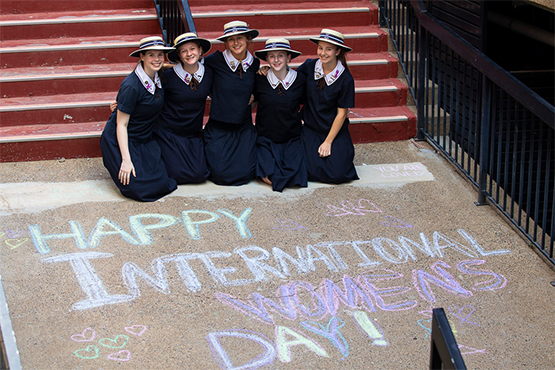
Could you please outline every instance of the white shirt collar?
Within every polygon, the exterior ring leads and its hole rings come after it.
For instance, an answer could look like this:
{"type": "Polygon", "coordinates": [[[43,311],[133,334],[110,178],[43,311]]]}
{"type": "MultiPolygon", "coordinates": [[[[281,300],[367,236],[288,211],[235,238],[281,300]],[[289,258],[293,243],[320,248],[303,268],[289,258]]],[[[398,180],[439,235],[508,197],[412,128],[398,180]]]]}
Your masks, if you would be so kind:
{"type": "MultiPolygon", "coordinates": [[[[225,59],[230,69],[234,72],[235,72],[239,64],[239,61],[234,57],[229,49],[225,49],[223,53],[225,59]]],[[[254,58],[251,53],[247,50],[247,54],[246,58],[242,61],[242,67],[244,72],[246,72],[249,67],[253,64],[254,58]]]]}
{"type": "Polygon", "coordinates": [[[138,77],[142,84],[145,88],[148,91],[153,95],[154,95],[156,90],[155,86],[159,87],[157,88],[162,88],[162,86],[160,78],[158,74],[158,72],[156,72],[154,82],[152,80],[146,73],[143,68],[141,63],[140,62],[135,70],[135,73],[138,77]]]}
{"type": "Polygon", "coordinates": [[[179,63],[174,66],[173,65],[173,69],[176,74],[182,81],[188,85],[192,81],[190,80],[194,77],[199,84],[201,82],[204,75],[205,69],[204,65],[202,63],[198,63],[198,68],[196,72],[195,73],[191,75],[189,72],[185,71],[181,63],[179,63]]]}
{"type": "Polygon", "coordinates": [[[324,72],[321,60],[319,59],[315,63],[314,79],[317,80],[325,76],[326,85],[329,86],[335,82],[341,75],[345,71],[345,67],[342,65],[341,61],[337,60],[337,65],[333,71],[324,76],[324,72]]]}
{"type": "Polygon", "coordinates": [[[269,69],[267,75],[267,79],[273,89],[277,88],[280,83],[286,91],[292,85],[295,80],[297,76],[297,72],[290,68],[286,76],[283,80],[279,80],[275,75],[271,69],[269,69]]]}

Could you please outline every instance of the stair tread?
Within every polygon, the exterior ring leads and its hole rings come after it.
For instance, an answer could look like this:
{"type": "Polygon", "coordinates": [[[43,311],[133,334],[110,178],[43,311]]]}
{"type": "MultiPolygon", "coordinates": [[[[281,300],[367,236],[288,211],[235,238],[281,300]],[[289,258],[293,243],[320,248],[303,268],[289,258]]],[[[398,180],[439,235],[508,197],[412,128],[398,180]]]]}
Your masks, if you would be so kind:
{"type": "Polygon", "coordinates": [[[117,91],[111,92],[103,92],[76,94],[69,94],[31,97],[20,97],[6,98],[2,99],[2,106],[0,106],[0,112],[13,111],[19,111],[31,109],[45,109],[50,108],[52,109],[58,106],[69,107],[73,106],[78,107],[85,105],[94,106],[100,106],[108,104],[116,99],[117,91]]]}
{"type": "Polygon", "coordinates": [[[358,120],[372,118],[381,119],[391,117],[411,117],[415,116],[415,113],[405,106],[394,106],[390,107],[363,108],[351,108],[349,114],[349,119],[356,122],[358,120]]]}
{"type": "Polygon", "coordinates": [[[70,123],[50,124],[28,125],[4,127],[0,127],[0,143],[31,141],[43,139],[48,139],[54,137],[65,137],[69,138],[84,137],[99,137],[106,123],[107,122],[90,122],[70,123]]]}
{"type": "Polygon", "coordinates": [[[25,49],[32,51],[38,48],[49,48],[66,47],[68,46],[86,48],[113,47],[118,47],[122,46],[129,47],[135,46],[138,47],[140,39],[153,35],[143,34],[145,35],[125,35],[78,37],[66,37],[47,39],[33,39],[29,40],[25,39],[15,40],[4,40],[0,41],[0,54],[2,53],[15,52],[11,49],[19,49],[16,51],[25,51],[25,49]]]}
{"type": "Polygon", "coordinates": [[[136,63],[115,63],[111,64],[101,64],[79,65],[40,67],[10,68],[0,69],[0,74],[1,82],[5,82],[18,79],[29,79],[44,78],[46,79],[54,77],[61,78],[73,75],[90,75],[107,73],[105,74],[119,74],[123,72],[129,73],[135,67],[136,63]]]}
{"type": "MultiPolygon", "coordinates": [[[[291,41],[298,40],[308,41],[308,37],[315,37],[320,34],[321,28],[317,27],[307,27],[303,28],[292,28],[270,29],[257,28],[260,34],[254,41],[261,41],[270,38],[283,37],[287,38],[291,41]]],[[[366,37],[371,36],[375,37],[386,34],[386,32],[376,25],[366,25],[368,26],[352,27],[341,27],[340,31],[344,34],[346,40],[358,37],[366,37]]],[[[213,41],[223,33],[219,30],[215,31],[199,32],[199,36],[213,41]]]]}
{"type": "Polygon", "coordinates": [[[140,9],[132,8],[128,9],[102,10],[84,11],[43,12],[18,14],[0,14],[0,26],[12,25],[19,24],[23,22],[30,25],[34,24],[55,23],[68,23],[95,22],[107,20],[127,19],[131,20],[136,19],[157,17],[155,9],[145,8],[140,9]]]}
{"type": "Polygon", "coordinates": [[[345,8],[366,10],[371,9],[375,9],[376,7],[369,3],[358,1],[319,2],[304,2],[290,3],[268,2],[262,2],[255,4],[227,3],[224,5],[191,6],[191,11],[194,18],[200,14],[207,13],[225,13],[246,12],[254,11],[260,14],[266,11],[283,10],[283,11],[309,9],[341,9],[345,8]]]}

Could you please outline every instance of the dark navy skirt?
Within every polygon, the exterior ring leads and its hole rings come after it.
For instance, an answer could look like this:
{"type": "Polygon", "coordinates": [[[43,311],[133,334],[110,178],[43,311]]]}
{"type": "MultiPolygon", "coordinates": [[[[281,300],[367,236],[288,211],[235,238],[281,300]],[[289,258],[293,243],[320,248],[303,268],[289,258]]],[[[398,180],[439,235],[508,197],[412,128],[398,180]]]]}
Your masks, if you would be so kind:
{"type": "Polygon", "coordinates": [[[205,181],[209,174],[204,149],[204,144],[200,134],[182,135],[173,132],[161,127],[156,127],[153,137],[159,145],[161,149],[162,160],[165,164],[169,177],[176,180],[178,184],[201,183],[205,181]]]}
{"type": "Polygon", "coordinates": [[[331,155],[327,157],[320,157],[318,153],[318,149],[325,140],[328,134],[322,135],[303,125],[301,136],[309,181],[316,181],[324,183],[337,184],[343,183],[359,179],[356,172],[353,162],[354,156],[354,146],[348,130],[344,129],[339,132],[332,144],[331,149],[331,155]]]}
{"type": "Polygon", "coordinates": [[[225,123],[210,119],[204,129],[205,152],[210,174],[208,178],[216,184],[221,185],[242,185],[247,183],[255,177],[257,160],[256,151],[256,145],[257,133],[254,126],[251,122],[240,125],[225,123]]]}
{"type": "Polygon", "coordinates": [[[128,144],[131,158],[136,173],[136,177],[130,176],[130,184],[123,186],[118,177],[122,160],[117,138],[114,134],[105,130],[102,134],[101,139],[101,148],[104,166],[106,167],[116,185],[124,196],[133,199],[140,201],[154,201],[164,196],[178,188],[175,180],[168,177],[166,169],[162,160],[160,147],[156,141],[152,140],[144,142],[136,142],[129,140],[128,144]]]}
{"type": "Polygon", "coordinates": [[[271,180],[273,190],[282,192],[285,187],[291,187],[295,186],[306,187],[308,179],[300,137],[291,140],[285,143],[275,143],[271,140],[260,135],[257,140],[257,155],[258,159],[257,170],[257,176],[262,178],[267,177],[271,180]]]}

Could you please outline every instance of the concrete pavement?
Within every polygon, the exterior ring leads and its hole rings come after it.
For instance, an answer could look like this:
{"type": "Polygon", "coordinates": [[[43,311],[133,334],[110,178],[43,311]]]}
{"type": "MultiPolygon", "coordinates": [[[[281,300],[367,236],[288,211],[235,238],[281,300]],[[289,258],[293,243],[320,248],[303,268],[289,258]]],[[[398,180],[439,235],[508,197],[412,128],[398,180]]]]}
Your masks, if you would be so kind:
{"type": "Polygon", "coordinates": [[[13,325],[13,347],[24,369],[95,369],[99,368],[184,369],[402,369],[427,368],[429,360],[431,308],[444,307],[468,368],[507,369],[523,368],[548,369],[553,367],[555,289],[550,284],[554,272],[491,207],[475,207],[476,193],[429,145],[407,141],[356,145],[356,163],[361,180],[338,186],[312,184],[306,189],[289,189],[278,195],[258,181],[241,187],[222,187],[211,184],[184,187],[155,203],[138,203],[119,196],[99,158],[87,159],[0,164],[0,274],[8,310],[1,317],[0,323],[13,325]]]}

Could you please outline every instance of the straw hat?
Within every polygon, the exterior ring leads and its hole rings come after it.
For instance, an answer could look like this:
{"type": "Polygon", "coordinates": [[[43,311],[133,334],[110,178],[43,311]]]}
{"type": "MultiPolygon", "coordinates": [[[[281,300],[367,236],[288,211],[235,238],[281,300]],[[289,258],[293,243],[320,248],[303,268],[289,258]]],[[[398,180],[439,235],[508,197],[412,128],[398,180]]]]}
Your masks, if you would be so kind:
{"type": "Polygon", "coordinates": [[[309,40],[317,44],[320,41],[324,41],[333,44],[342,48],[347,52],[353,51],[350,47],[344,45],[344,35],[337,31],[330,29],[322,29],[319,37],[315,38],[309,38],[309,40]]]}
{"type": "Polygon", "coordinates": [[[291,54],[291,59],[300,56],[302,53],[298,51],[292,50],[290,46],[290,42],[284,38],[271,38],[266,41],[264,50],[255,51],[255,55],[262,60],[266,60],[267,54],[270,51],[285,51],[291,54]]]}
{"type": "Polygon", "coordinates": [[[174,49],[168,53],[168,59],[172,62],[176,63],[180,61],[177,54],[177,49],[182,45],[188,42],[198,42],[203,50],[203,54],[206,54],[211,48],[211,43],[208,39],[200,38],[194,33],[189,31],[189,33],[185,33],[175,38],[174,43],[174,49]]]}
{"type": "Polygon", "coordinates": [[[253,39],[259,35],[259,31],[254,29],[250,30],[246,22],[240,21],[232,21],[224,25],[224,35],[217,38],[217,40],[224,41],[229,37],[236,35],[243,34],[250,34],[253,39]]]}
{"type": "Polygon", "coordinates": [[[139,57],[141,52],[149,50],[157,50],[162,51],[166,53],[174,49],[170,47],[166,47],[163,39],[159,36],[150,36],[152,37],[147,37],[140,40],[140,44],[139,49],[131,53],[130,56],[135,57],[139,57]]]}

